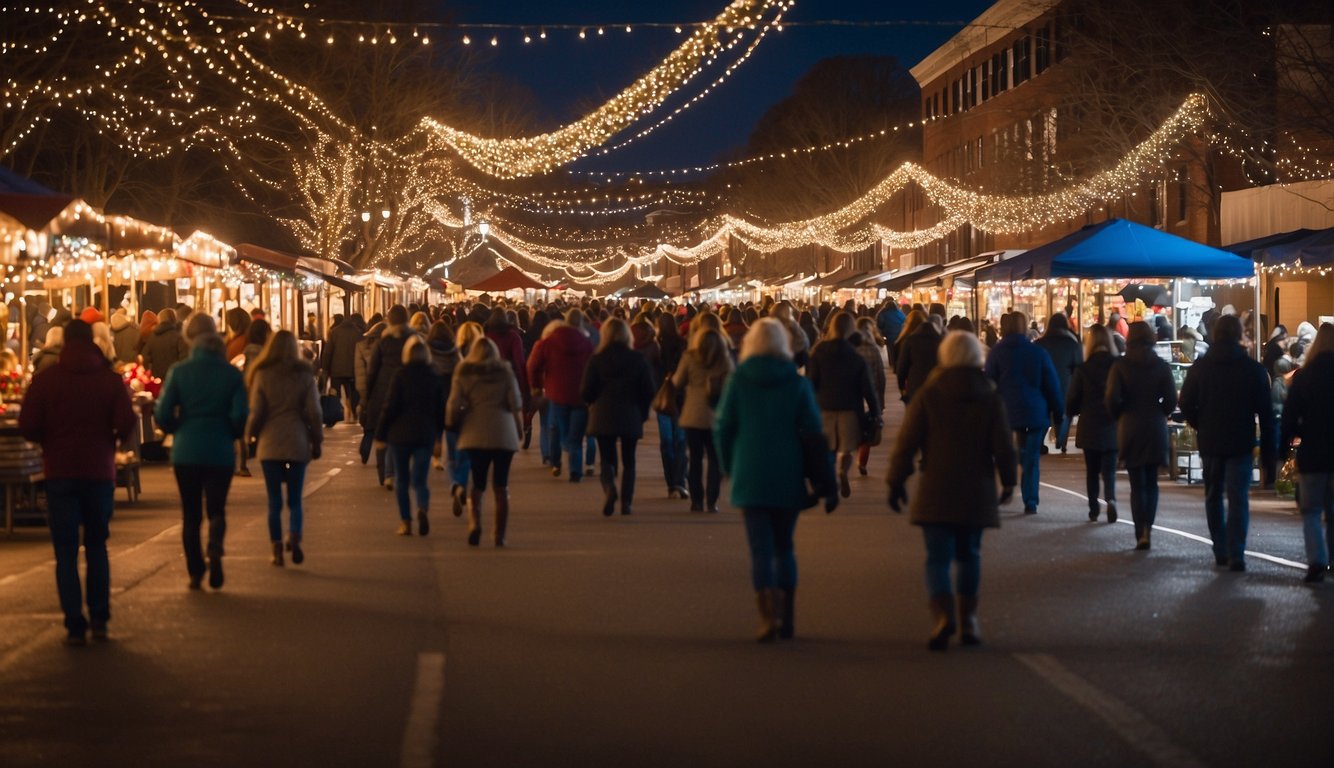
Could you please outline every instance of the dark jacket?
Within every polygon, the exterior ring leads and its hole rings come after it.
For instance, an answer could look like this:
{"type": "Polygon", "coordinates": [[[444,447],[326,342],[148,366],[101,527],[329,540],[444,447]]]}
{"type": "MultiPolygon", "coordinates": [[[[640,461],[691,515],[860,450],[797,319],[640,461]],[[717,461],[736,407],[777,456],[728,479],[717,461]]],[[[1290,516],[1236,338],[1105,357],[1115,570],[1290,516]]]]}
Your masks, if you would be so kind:
{"type": "Polygon", "coordinates": [[[1214,344],[1204,356],[1188,369],[1180,397],[1180,408],[1187,422],[1197,430],[1199,450],[1202,456],[1219,457],[1236,457],[1251,453],[1255,444],[1256,419],[1259,418],[1262,451],[1267,454],[1273,444],[1275,421],[1272,404],[1269,377],[1260,363],[1249,358],[1243,348],[1236,344],[1214,344]]]}
{"type": "Polygon", "coordinates": [[[1302,438],[1296,456],[1299,473],[1334,472],[1334,353],[1325,352],[1310,360],[1292,378],[1283,412],[1281,445],[1285,450],[1295,438],[1302,438]]]}
{"type": "Polygon", "coordinates": [[[380,423],[382,411],[387,400],[394,375],[402,368],[402,352],[407,340],[414,332],[406,325],[388,326],[379,341],[372,350],[370,360],[367,366],[367,396],[363,407],[361,423],[363,427],[374,428],[380,423]]]}
{"type": "Polygon", "coordinates": [[[446,397],[442,380],[429,363],[415,363],[404,366],[400,363],[386,387],[385,397],[375,428],[375,439],[391,444],[420,447],[434,445],[444,430],[446,397]]]}
{"type": "Polygon", "coordinates": [[[900,340],[895,353],[895,371],[903,399],[906,403],[911,397],[925,382],[937,363],[937,352],[943,337],[936,329],[932,323],[928,322],[923,324],[910,334],[900,340]]]}
{"type": "Polygon", "coordinates": [[[502,360],[509,362],[518,383],[526,409],[530,392],[527,372],[525,348],[523,337],[519,332],[509,325],[486,327],[486,336],[496,344],[502,360]]]}
{"type": "Polygon", "coordinates": [[[998,390],[1006,405],[1010,426],[1014,429],[1035,429],[1051,426],[1051,416],[1063,416],[1064,408],[1060,387],[1052,360],[1045,350],[1031,342],[1025,334],[1011,334],[1004,337],[989,353],[985,367],[985,374],[997,383],[998,390]]]}
{"type": "Polygon", "coordinates": [[[454,372],[461,363],[461,358],[456,345],[452,337],[448,337],[444,340],[428,342],[432,368],[444,383],[446,401],[448,400],[451,389],[454,372]]]}
{"type": "Polygon", "coordinates": [[[1051,358],[1055,368],[1062,395],[1068,392],[1073,374],[1083,361],[1083,349],[1078,339],[1069,330],[1050,328],[1045,335],[1033,342],[1046,351],[1051,358]]]}
{"type": "Polygon", "coordinates": [[[587,428],[587,435],[638,438],[643,437],[643,423],[648,417],[656,389],[653,375],[645,358],[630,348],[617,344],[613,344],[593,355],[585,370],[580,388],[582,400],[590,406],[587,428]]]}
{"type": "Polygon", "coordinates": [[[1078,448],[1087,451],[1114,451],[1118,448],[1116,419],[1108,411],[1106,403],[1106,389],[1109,375],[1116,360],[1109,352],[1098,351],[1075,370],[1066,394],[1066,411],[1068,415],[1079,417],[1076,429],[1075,443],[1078,448]]]}
{"type": "Polygon", "coordinates": [[[163,430],[174,435],[171,453],[172,463],[176,465],[231,466],[235,460],[234,443],[244,432],[248,414],[247,395],[241,372],[224,359],[225,345],[219,338],[216,350],[204,342],[195,346],[189,358],[175,366],[166,379],[155,407],[155,420],[163,430]]]}
{"type": "Polygon", "coordinates": [[[140,338],[138,326],[125,314],[113,314],[110,319],[109,324],[113,337],[113,342],[117,358],[120,362],[131,363],[137,361],[140,338]]]}
{"type": "Polygon", "coordinates": [[[557,405],[568,406],[581,405],[580,388],[585,367],[593,353],[593,344],[585,333],[567,324],[557,328],[536,344],[528,361],[527,371],[530,385],[533,389],[542,389],[549,400],[557,405]]]}
{"type": "Polygon", "coordinates": [[[687,349],[687,343],[685,339],[679,336],[668,336],[664,335],[658,339],[660,358],[658,382],[659,386],[665,378],[672,375],[678,369],[681,360],[687,349]]]}
{"type": "Polygon", "coordinates": [[[164,379],[171,367],[190,355],[190,348],[175,323],[163,323],[159,322],[144,342],[142,353],[144,366],[156,376],[164,379]]]}
{"type": "Polygon", "coordinates": [[[24,438],[42,446],[44,472],[46,479],[79,479],[112,482],[115,478],[114,457],[117,441],[125,441],[132,433],[136,421],[127,390],[121,378],[110,369],[100,349],[90,342],[76,340],[66,345],[57,363],[33,378],[25,395],[19,415],[19,427],[24,438]]]}
{"type": "Polygon", "coordinates": [[[874,390],[877,396],[877,401],[883,411],[887,385],[887,379],[884,359],[881,355],[879,346],[875,341],[858,333],[849,338],[858,353],[867,364],[872,379],[874,390]]]}
{"type": "Polygon", "coordinates": [[[888,480],[890,486],[903,485],[914,470],[914,459],[920,451],[923,476],[910,500],[912,524],[945,524],[978,527],[999,527],[997,473],[1003,487],[1013,487],[1017,481],[1016,450],[1002,399],[982,371],[969,367],[938,368],[909,403],[892,452],[888,480]]]}
{"type": "Polygon", "coordinates": [[[818,405],[822,411],[846,411],[863,412],[863,402],[867,411],[879,414],[880,407],[867,363],[847,339],[822,340],[812,351],[806,367],[806,373],[815,391],[818,405]]]}
{"type": "Polygon", "coordinates": [[[356,349],[366,331],[363,323],[353,318],[346,318],[343,322],[329,331],[326,342],[322,366],[325,373],[332,378],[351,379],[355,378],[356,360],[356,349]]]}
{"type": "Polygon", "coordinates": [[[1105,400],[1107,410],[1116,420],[1119,457],[1126,467],[1164,466],[1169,460],[1167,418],[1175,409],[1177,402],[1175,383],[1169,366],[1150,348],[1132,348],[1112,368],[1108,378],[1105,400]]]}

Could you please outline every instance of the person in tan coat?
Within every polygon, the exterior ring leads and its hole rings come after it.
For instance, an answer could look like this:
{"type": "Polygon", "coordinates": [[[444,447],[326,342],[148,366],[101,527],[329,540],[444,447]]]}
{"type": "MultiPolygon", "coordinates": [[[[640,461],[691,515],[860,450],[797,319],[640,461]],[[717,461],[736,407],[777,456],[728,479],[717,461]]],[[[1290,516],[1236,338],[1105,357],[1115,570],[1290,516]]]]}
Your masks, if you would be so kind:
{"type": "Polygon", "coordinates": [[[260,461],[268,498],[268,523],[275,567],[284,565],[282,530],[283,489],[287,491],[287,504],[290,514],[287,548],[295,565],[304,561],[302,546],[303,520],[302,492],[308,463],[320,457],[323,435],[322,416],[313,366],[301,357],[296,335],[284,329],[273,334],[248,373],[249,416],[246,428],[246,443],[257,440],[256,458],[260,461]]]}
{"type": "Polygon", "coordinates": [[[483,337],[474,341],[466,359],[456,368],[446,408],[448,428],[458,432],[458,448],[467,454],[473,480],[468,508],[468,544],[476,547],[480,542],[482,505],[490,476],[496,510],[493,540],[496,547],[504,547],[509,510],[508,479],[513,455],[518,449],[522,423],[522,399],[517,378],[509,363],[501,359],[498,349],[491,339],[483,337]]]}

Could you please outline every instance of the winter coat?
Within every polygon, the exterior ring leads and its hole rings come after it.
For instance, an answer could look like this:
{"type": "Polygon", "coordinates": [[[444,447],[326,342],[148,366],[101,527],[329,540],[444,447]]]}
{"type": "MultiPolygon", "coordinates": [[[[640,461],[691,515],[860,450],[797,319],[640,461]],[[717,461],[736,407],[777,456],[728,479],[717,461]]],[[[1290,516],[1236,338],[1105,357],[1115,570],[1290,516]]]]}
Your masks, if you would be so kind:
{"type": "Polygon", "coordinates": [[[1176,409],[1177,401],[1175,384],[1170,367],[1149,348],[1132,349],[1113,365],[1107,380],[1105,402],[1107,411],[1116,421],[1119,458],[1126,467],[1164,466],[1169,459],[1167,417],[1176,409]]]}
{"type": "Polygon", "coordinates": [[[1069,390],[1072,375],[1083,361],[1083,351],[1081,343],[1070,331],[1058,329],[1049,329],[1048,333],[1033,342],[1048,353],[1055,368],[1062,398],[1069,390]]]}
{"type": "Polygon", "coordinates": [[[370,361],[375,348],[386,326],[383,322],[378,322],[369,328],[358,343],[355,349],[354,370],[355,385],[362,403],[369,398],[368,379],[370,361]]]}
{"type": "Polygon", "coordinates": [[[1066,392],[1066,413],[1070,416],[1078,416],[1075,439],[1076,447],[1086,451],[1115,451],[1118,447],[1116,419],[1108,411],[1105,398],[1109,375],[1116,360],[1108,351],[1098,351],[1076,369],[1066,392]]]}
{"type": "Polygon", "coordinates": [[[583,404],[580,388],[585,367],[593,354],[593,345],[586,334],[569,325],[557,328],[535,345],[527,366],[529,384],[534,389],[542,389],[547,399],[558,405],[575,406],[583,404]]]}
{"type": "Polygon", "coordinates": [[[159,322],[154,327],[148,339],[144,341],[142,353],[144,365],[155,376],[165,378],[171,367],[190,356],[190,348],[176,324],[159,322]]]}
{"type": "Polygon", "coordinates": [[[660,385],[663,378],[661,349],[652,332],[641,324],[631,325],[632,341],[632,348],[643,357],[649,365],[655,385],[660,385]]]}
{"type": "Polygon", "coordinates": [[[527,372],[526,359],[523,336],[511,326],[506,325],[502,328],[486,327],[486,336],[494,342],[499,350],[501,359],[509,362],[514,373],[524,399],[525,408],[530,395],[529,380],[527,372]]]}
{"type": "Polygon", "coordinates": [[[1255,446],[1256,420],[1258,416],[1262,436],[1260,444],[1266,455],[1274,441],[1274,419],[1268,375],[1260,363],[1249,358],[1239,344],[1214,344],[1206,355],[1188,369],[1179,400],[1180,408],[1188,423],[1197,430],[1200,455],[1212,457],[1236,457],[1250,454],[1255,446]]]}
{"type": "Polygon", "coordinates": [[[267,460],[303,463],[313,460],[313,447],[320,445],[323,439],[322,415],[314,370],[306,361],[297,361],[289,365],[271,366],[256,371],[249,391],[249,416],[246,428],[247,441],[257,438],[256,459],[267,460]]]}
{"type": "Polygon", "coordinates": [[[1281,445],[1286,449],[1294,438],[1301,438],[1301,443],[1296,452],[1298,470],[1302,473],[1334,472],[1334,367],[1334,353],[1327,352],[1310,359],[1292,378],[1283,412],[1281,445]]]}
{"type": "Polygon", "coordinates": [[[874,413],[881,412],[867,364],[847,339],[822,340],[812,351],[806,367],[806,373],[814,389],[819,407],[823,411],[848,411],[863,412],[863,402],[867,411],[874,413]]]}
{"type": "Polygon", "coordinates": [[[748,331],[748,327],[743,323],[728,323],[723,326],[724,335],[730,340],[733,351],[739,349],[745,336],[748,331]]]}
{"type": "Polygon", "coordinates": [[[250,356],[245,352],[249,346],[247,333],[238,333],[229,338],[226,343],[226,347],[225,358],[230,362],[234,360],[239,356],[245,356],[248,361],[250,356]]]}
{"type": "Polygon", "coordinates": [[[112,314],[109,324],[112,335],[116,357],[120,362],[133,363],[138,359],[138,352],[140,337],[138,326],[125,314],[112,314]]]}
{"type": "Polygon", "coordinates": [[[444,383],[444,399],[448,400],[451,390],[454,372],[462,361],[454,341],[451,337],[446,343],[432,341],[428,343],[432,368],[444,383]]]}
{"type": "Polygon", "coordinates": [[[444,381],[429,363],[411,363],[399,366],[387,384],[384,404],[377,421],[373,423],[376,439],[394,445],[417,447],[433,446],[444,431],[446,401],[444,381]]]}
{"type": "Polygon", "coordinates": [[[1010,426],[1014,429],[1036,429],[1050,426],[1052,416],[1061,417],[1064,412],[1064,405],[1055,367],[1046,351],[1029,340],[1025,334],[1011,334],[1004,337],[989,353],[984,370],[987,376],[997,383],[998,390],[1006,405],[1010,426]]]}
{"type": "Polygon", "coordinates": [[[887,385],[885,361],[880,352],[879,346],[872,340],[865,338],[861,333],[853,335],[850,340],[857,352],[866,362],[871,375],[874,390],[877,395],[878,402],[883,410],[887,385]]]}
{"type": "Polygon", "coordinates": [[[456,370],[448,405],[449,423],[459,429],[458,448],[463,449],[475,449],[517,451],[519,443],[519,429],[515,416],[522,409],[522,399],[517,378],[509,364],[502,360],[481,363],[463,362],[456,370]]]}
{"type": "Polygon", "coordinates": [[[240,369],[244,376],[249,373],[251,369],[258,360],[263,350],[263,345],[249,343],[242,349],[243,364],[240,369]]]}
{"type": "Polygon", "coordinates": [[[895,356],[895,370],[904,401],[909,401],[912,396],[925,382],[937,364],[938,349],[944,337],[933,324],[928,322],[921,325],[909,335],[901,339],[895,356]]]}
{"type": "Polygon", "coordinates": [[[580,389],[581,399],[590,406],[586,433],[590,436],[618,437],[639,439],[643,437],[643,423],[648,417],[656,389],[652,372],[644,357],[628,347],[613,343],[590,359],[583,376],[580,389]]]}
{"type": "Polygon", "coordinates": [[[990,380],[979,369],[965,366],[937,369],[909,403],[891,455],[888,483],[892,486],[903,486],[914,470],[914,459],[920,451],[922,476],[910,500],[911,522],[917,525],[940,524],[982,527],[999,527],[997,474],[1003,487],[1013,487],[1017,481],[1016,449],[1003,401],[990,380]]]}
{"type": "Polygon", "coordinates": [[[731,479],[730,501],[734,507],[742,509],[765,508],[787,510],[801,509],[806,503],[807,492],[803,471],[803,454],[800,436],[821,434],[822,422],[814,391],[809,381],[798,373],[794,362],[779,357],[757,356],[743,361],[729,379],[718,407],[713,436],[722,469],[731,479]]]}
{"type": "Polygon", "coordinates": [[[897,340],[907,318],[898,305],[891,304],[879,313],[876,319],[877,327],[891,349],[897,340]]]}
{"type": "Polygon", "coordinates": [[[63,348],[63,343],[58,343],[43,347],[32,357],[32,369],[34,375],[42,372],[56,365],[60,360],[63,348]]]}
{"type": "Polygon", "coordinates": [[[155,408],[155,420],[164,431],[173,434],[172,463],[176,465],[232,466],[235,460],[234,441],[244,433],[248,412],[246,392],[241,372],[222,358],[223,350],[214,350],[202,344],[195,347],[188,358],[172,368],[165,381],[155,408]]]}
{"type": "Polygon", "coordinates": [[[364,324],[352,318],[346,318],[343,322],[328,332],[322,364],[323,369],[329,377],[339,379],[355,378],[357,347],[365,333],[364,324]]]}
{"type": "Polygon", "coordinates": [[[660,358],[658,376],[656,383],[660,386],[667,377],[673,376],[678,369],[687,349],[687,341],[679,336],[662,336],[658,341],[660,358]]]}
{"type": "Polygon", "coordinates": [[[124,382],[110,368],[100,350],[90,342],[74,340],[65,347],[58,363],[34,377],[25,394],[19,414],[19,428],[24,438],[42,446],[44,474],[47,479],[80,479],[110,482],[115,480],[114,457],[117,441],[125,441],[132,435],[136,420],[124,382]]]}
{"type": "Polygon", "coordinates": [[[387,399],[393,377],[402,367],[402,352],[407,340],[414,332],[406,325],[389,326],[372,350],[367,369],[367,389],[368,393],[362,413],[362,427],[373,428],[380,423],[382,409],[387,399]]]}
{"type": "Polygon", "coordinates": [[[706,366],[698,350],[686,352],[672,378],[673,384],[680,390],[684,390],[684,403],[681,410],[679,422],[682,427],[706,430],[713,429],[716,403],[716,399],[720,398],[726,382],[734,367],[730,355],[721,354],[713,366],[706,366]],[[711,385],[714,392],[714,399],[709,398],[711,385]]]}

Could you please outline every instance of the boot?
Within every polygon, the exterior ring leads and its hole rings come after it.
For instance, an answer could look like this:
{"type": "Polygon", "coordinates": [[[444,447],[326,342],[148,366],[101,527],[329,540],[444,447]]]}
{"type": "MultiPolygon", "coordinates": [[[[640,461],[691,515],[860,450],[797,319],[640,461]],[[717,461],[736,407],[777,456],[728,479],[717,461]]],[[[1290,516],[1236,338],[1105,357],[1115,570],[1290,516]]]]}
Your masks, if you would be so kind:
{"type": "Polygon", "coordinates": [[[468,527],[468,544],[475,547],[479,545],[481,534],[481,518],[484,492],[475,489],[470,492],[470,503],[468,507],[467,523],[468,527]]]}
{"type": "Polygon", "coordinates": [[[284,566],[284,547],[282,542],[278,541],[274,541],[272,544],[272,555],[271,564],[280,567],[284,566]]]}
{"type": "Polygon", "coordinates": [[[291,553],[291,560],[293,564],[298,565],[302,564],[304,560],[304,553],[301,547],[301,534],[289,533],[289,539],[287,548],[291,553]]]}
{"type": "Polygon", "coordinates": [[[959,620],[961,631],[961,643],[966,646],[976,646],[981,644],[979,624],[977,616],[978,602],[978,597],[959,595],[959,620]]]}
{"type": "Polygon", "coordinates": [[[493,536],[494,546],[504,548],[509,508],[509,496],[506,488],[494,488],[495,514],[495,526],[493,536]]]}
{"type": "Polygon", "coordinates": [[[956,628],[954,613],[954,598],[952,594],[947,593],[932,596],[930,600],[930,607],[935,624],[928,643],[928,650],[942,651],[947,648],[949,638],[955,634],[956,628]]]}
{"type": "Polygon", "coordinates": [[[777,638],[779,630],[779,620],[777,615],[781,602],[781,595],[777,589],[764,589],[756,592],[761,621],[757,631],[756,640],[761,643],[771,643],[777,638]]]}
{"type": "Polygon", "coordinates": [[[1140,532],[1137,538],[1136,550],[1149,550],[1151,546],[1150,538],[1151,526],[1145,525],[1141,527],[1140,532]]]}
{"type": "Polygon", "coordinates": [[[794,613],[795,591],[795,587],[782,591],[782,614],[779,631],[779,637],[783,639],[791,639],[794,637],[795,625],[794,613]]]}
{"type": "Polygon", "coordinates": [[[209,584],[212,589],[221,589],[224,583],[223,558],[223,550],[219,547],[211,547],[208,552],[208,568],[209,584]]]}

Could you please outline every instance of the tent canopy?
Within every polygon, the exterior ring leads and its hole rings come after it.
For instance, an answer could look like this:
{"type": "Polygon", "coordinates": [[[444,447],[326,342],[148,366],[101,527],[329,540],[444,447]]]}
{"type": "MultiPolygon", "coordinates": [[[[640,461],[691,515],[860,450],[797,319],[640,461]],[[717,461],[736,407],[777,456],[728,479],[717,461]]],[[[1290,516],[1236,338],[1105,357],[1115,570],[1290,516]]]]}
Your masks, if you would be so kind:
{"type": "Polygon", "coordinates": [[[509,266],[494,275],[466,288],[470,291],[491,292],[502,292],[519,289],[546,290],[547,286],[531,278],[515,267],[509,266]]]}
{"type": "Polygon", "coordinates": [[[1307,267],[1327,265],[1334,263],[1334,228],[1315,231],[1307,230],[1297,230],[1305,235],[1281,242],[1273,243],[1257,248],[1253,253],[1256,262],[1267,266],[1296,265],[1307,267]]]}
{"type": "Polygon", "coordinates": [[[1112,219],[1088,227],[1010,259],[979,269],[977,275],[978,282],[1064,277],[1089,279],[1140,278],[1242,279],[1254,276],[1254,264],[1248,259],[1123,219],[1112,219]]]}
{"type": "Polygon", "coordinates": [[[668,293],[654,284],[645,282],[631,289],[624,294],[624,298],[638,298],[656,300],[666,299],[670,297],[668,293]]]}
{"type": "Polygon", "coordinates": [[[868,286],[890,291],[901,291],[908,288],[916,281],[944,270],[944,265],[931,264],[929,265],[920,265],[899,271],[887,279],[873,286],[868,286]]]}

